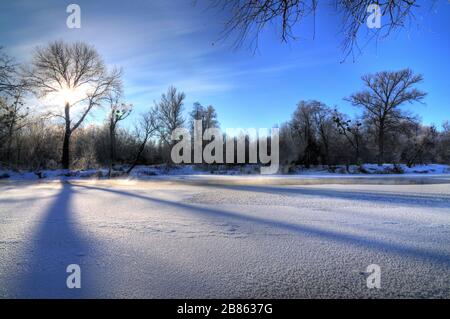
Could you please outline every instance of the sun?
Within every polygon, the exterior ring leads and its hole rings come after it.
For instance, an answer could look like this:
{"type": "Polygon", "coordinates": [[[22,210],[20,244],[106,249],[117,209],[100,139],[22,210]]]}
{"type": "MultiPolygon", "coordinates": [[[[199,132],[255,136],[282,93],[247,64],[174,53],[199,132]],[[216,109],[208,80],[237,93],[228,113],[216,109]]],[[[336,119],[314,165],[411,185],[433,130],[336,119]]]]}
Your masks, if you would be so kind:
{"type": "Polygon", "coordinates": [[[60,105],[64,105],[68,104],[71,106],[81,101],[87,97],[89,92],[89,88],[86,84],[75,88],[67,86],[63,86],[58,90],[48,95],[48,99],[53,103],[60,105]]]}

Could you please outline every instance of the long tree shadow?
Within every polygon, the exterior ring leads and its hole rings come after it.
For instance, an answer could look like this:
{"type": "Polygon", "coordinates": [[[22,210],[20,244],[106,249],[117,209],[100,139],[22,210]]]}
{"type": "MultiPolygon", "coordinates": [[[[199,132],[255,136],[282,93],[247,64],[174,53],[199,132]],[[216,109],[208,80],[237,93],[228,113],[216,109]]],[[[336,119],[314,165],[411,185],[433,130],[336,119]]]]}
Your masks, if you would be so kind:
{"type": "Polygon", "coordinates": [[[270,219],[253,216],[243,215],[238,213],[207,207],[190,205],[185,203],[166,200],[119,190],[83,185],[76,185],[77,187],[108,192],[129,197],[133,197],[178,208],[186,212],[193,214],[200,214],[209,217],[216,217],[239,220],[245,222],[250,222],[269,227],[275,228],[308,236],[317,237],[336,242],[369,249],[379,252],[383,252],[422,260],[428,262],[442,264],[446,266],[450,266],[450,255],[444,252],[416,247],[407,246],[407,245],[363,236],[321,229],[306,225],[296,224],[270,219]]]}
{"type": "Polygon", "coordinates": [[[90,268],[86,264],[85,258],[93,251],[92,243],[77,229],[71,204],[74,191],[70,183],[63,183],[60,191],[55,200],[43,217],[36,232],[31,238],[32,242],[28,251],[23,252],[23,260],[21,264],[25,267],[19,277],[19,282],[15,287],[11,287],[11,291],[17,291],[17,297],[22,298],[83,298],[95,295],[95,277],[90,268]],[[81,289],[69,289],[66,284],[66,280],[69,275],[66,271],[67,265],[76,264],[81,267],[81,289]]]}
{"type": "Polygon", "coordinates": [[[317,188],[295,187],[291,187],[281,186],[281,187],[262,185],[235,185],[204,182],[189,182],[184,182],[187,184],[193,183],[195,185],[231,190],[272,194],[289,195],[302,195],[313,196],[323,198],[342,199],[347,200],[372,202],[393,205],[403,205],[419,207],[423,207],[450,208],[450,196],[440,195],[435,196],[419,195],[410,195],[394,193],[373,192],[338,190],[333,190],[317,188]]]}

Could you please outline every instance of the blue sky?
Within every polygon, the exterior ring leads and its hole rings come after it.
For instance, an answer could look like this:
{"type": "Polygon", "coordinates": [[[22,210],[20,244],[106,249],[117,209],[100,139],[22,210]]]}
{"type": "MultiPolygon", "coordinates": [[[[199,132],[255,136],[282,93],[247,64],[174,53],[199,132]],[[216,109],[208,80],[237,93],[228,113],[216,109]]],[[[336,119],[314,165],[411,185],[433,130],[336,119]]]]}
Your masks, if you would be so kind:
{"type": "MultiPolygon", "coordinates": [[[[257,53],[246,48],[233,49],[231,40],[220,40],[219,35],[226,17],[225,13],[206,9],[205,0],[188,0],[160,1],[152,0],[106,1],[17,0],[0,2],[0,44],[20,62],[28,62],[35,46],[59,39],[70,41],[81,40],[94,45],[108,64],[123,67],[126,99],[135,105],[134,117],[151,106],[171,84],[187,93],[186,112],[196,100],[205,105],[215,105],[222,127],[270,127],[288,120],[299,100],[318,99],[349,114],[356,114],[361,111],[349,105],[343,98],[362,88],[361,75],[383,70],[396,70],[409,67],[426,78],[420,88],[428,92],[425,105],[406,106],[420,115],[425,123],[441,124],[445,120],[450,120],[449,72],[450,68],[450,2],[439,0],[432,9],[429,1],[421,1],[422,8],[415,14],[418,22],[382,41],[368,45],[356,60],[348,59],[342,63],[344,54],[340,47],[342,38],[339,32],[339,19],[330,8],[320,6],[314,29],[312,20],[308,19],[296,29],[297,41],[281,44],[274,29],[268,28],[261,36],[257,53]],[[82,16],[82,29],[68,29],[66,25],[66,6],[71,3],[80,4],[82,16]]],[[[100,121],[102,116],[98,112],[96,120],[100,121]]]]}

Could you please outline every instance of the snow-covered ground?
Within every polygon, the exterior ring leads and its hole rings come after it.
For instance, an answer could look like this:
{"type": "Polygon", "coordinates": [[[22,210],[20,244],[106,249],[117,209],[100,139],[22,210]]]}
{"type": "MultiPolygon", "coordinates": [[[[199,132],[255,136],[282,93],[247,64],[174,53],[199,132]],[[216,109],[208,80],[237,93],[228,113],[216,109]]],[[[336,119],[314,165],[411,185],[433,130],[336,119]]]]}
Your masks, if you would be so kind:
{"type": "Polygon", "coordinates": [[[288,177],[185,176],[161,177],[154,180],[85,180],[33,182],[27,181],[0,181],[0,297],[34,297],[193,298],[198,297],[235,298],[284,298],[337,297],[450,298],[450,179],[448,175],[432,175],[402,179],[388,177],[315,179],[288,177]],[[82,273],[82,289],[66,289],[66,267],[70,264],[80,264],[82,273]],[[367,289],[365,268],[372,263],[381,266],[381,289],[367,289]]]}

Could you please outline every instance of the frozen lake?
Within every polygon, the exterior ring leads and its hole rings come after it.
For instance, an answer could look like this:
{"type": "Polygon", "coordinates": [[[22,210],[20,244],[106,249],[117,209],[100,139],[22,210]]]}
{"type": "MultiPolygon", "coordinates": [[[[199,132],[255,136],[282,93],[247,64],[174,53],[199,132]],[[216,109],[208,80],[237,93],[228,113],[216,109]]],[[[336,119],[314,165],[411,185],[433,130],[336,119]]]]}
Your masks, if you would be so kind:
{"type": "Polygon", "coordinates": [[[181,176],[144,181],[122,180],[109,181],[31,182],[0,182],[0,297],[39,297],[188,298],[328,298],[340,297],[450,298],[450,175],[382,177],[240,177],[181,176]],[[77,263],[81,268],[82,289],[67,289],[66,284],[66,266],[77,263]],[[377,263],[381,270],[381,289],[369,289],[366,285],[366,266],[377,263]]]}

